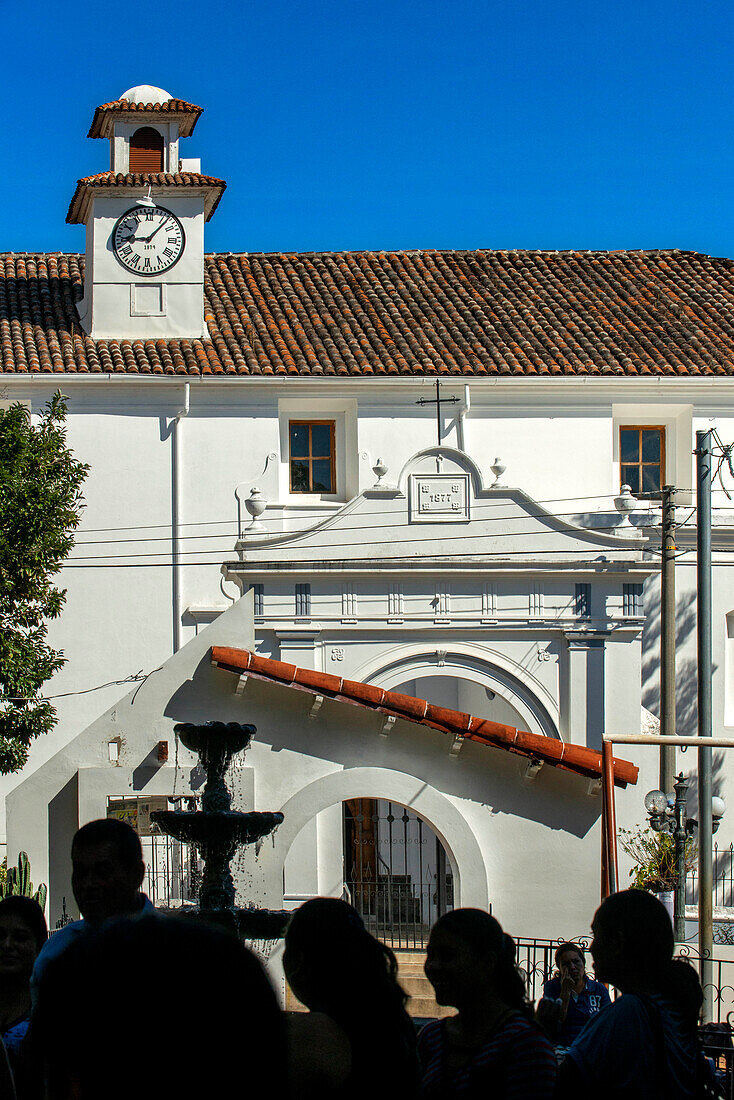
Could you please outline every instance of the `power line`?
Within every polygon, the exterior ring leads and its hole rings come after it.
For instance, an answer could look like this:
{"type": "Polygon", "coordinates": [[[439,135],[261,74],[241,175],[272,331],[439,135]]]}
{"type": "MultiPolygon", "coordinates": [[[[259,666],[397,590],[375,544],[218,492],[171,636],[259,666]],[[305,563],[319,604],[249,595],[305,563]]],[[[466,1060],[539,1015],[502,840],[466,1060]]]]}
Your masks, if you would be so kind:
{"type": "Polygon", "coordinates": [[[153,672],[161,670],[162,666],[147,673],[142,670],[125,678],[104,683],[90,688],[47,696],[38,695],[30,697],[21,697],[9,696],[4,699],[0,696],[0,702],[4,701],[16,703],[50,701],[66,697],[77,696],[94,692],[112,686],[123,685],[136,682],[144,682],[153,672]]]}

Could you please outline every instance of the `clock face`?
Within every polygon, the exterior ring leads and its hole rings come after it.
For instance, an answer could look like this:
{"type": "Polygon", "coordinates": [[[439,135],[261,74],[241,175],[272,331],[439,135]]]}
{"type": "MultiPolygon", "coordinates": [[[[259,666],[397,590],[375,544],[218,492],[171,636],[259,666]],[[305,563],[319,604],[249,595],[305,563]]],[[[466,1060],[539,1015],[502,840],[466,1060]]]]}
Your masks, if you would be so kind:
{"type": "Polygon", "coordinates": [[[158,206],[139,205],[130,209],[119,218],[114,227],[112,237],[112,245],[115,256],[125,269],[138,275],[153,276],[162,274],[174,266],[183,253],[185,245],[185,235],[180,221],[169,211],[158,206]]]}

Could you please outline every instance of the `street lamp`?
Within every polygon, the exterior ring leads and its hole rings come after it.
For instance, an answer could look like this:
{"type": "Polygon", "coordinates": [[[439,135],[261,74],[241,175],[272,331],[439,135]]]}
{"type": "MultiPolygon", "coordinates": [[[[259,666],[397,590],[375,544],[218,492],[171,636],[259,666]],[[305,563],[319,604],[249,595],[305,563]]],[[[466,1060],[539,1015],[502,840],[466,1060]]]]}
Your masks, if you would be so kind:
{"type": "MultiPolygon", "coordinates": [[[[649,818],[650,826],[654,831],[672,834],[675,844],[676,885],[674,907],[674,928],[676,942],[685,942],[685,894],[686,882],[685,849],[687,840],[698,826],[698,820],[687,816],[687,802],[688,782],[681,772],[676,778],[674,785],[674,793],[668,794],[659,790],[651,790],[646,796],[644,802],[649,818]]],[[[714,795],[711,800],[712,822],[712,832],[716,832],[726,809],[724,799],[714,795]]]]}

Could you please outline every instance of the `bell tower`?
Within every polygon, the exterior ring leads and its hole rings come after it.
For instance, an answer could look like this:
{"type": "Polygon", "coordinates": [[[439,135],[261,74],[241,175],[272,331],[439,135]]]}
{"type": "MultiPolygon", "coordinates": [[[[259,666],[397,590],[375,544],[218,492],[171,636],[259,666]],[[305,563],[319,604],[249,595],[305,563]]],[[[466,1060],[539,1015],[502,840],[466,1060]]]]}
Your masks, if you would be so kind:
{"type": "Polygon", "coordinates": [[[204,319],[204,224],[211,218],[226,187],[225,181],[201,174],[200,160],[180,159],[179,141],[192,135],[203,108],[173,97],[161,89],[146,84],[125,91],[118,99],[96,108],[88,136],[110,141],[109,170],[79,180],[67,214],[67,223],[86,225],[84,297],[79,304],[80,322],[93,339],[154,339],[201,338],[207,335],[204,319]]]}

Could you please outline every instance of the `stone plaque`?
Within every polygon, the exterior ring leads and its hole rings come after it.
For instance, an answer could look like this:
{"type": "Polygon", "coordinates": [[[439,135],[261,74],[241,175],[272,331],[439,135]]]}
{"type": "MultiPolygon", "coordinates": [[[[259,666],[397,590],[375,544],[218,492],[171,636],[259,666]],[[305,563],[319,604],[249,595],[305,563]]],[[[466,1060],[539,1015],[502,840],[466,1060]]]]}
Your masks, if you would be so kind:
{"type": "Polygon", "coordinates": [[[469,474],[450,474],[420,475],[411,475],[411,522],[465,522],[469,520],[469,474]]]}

